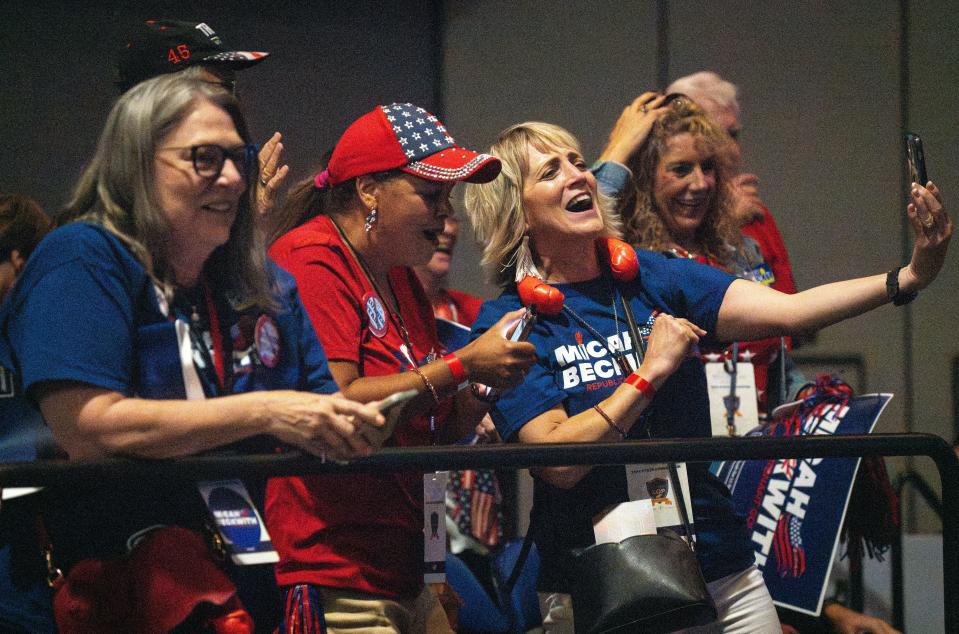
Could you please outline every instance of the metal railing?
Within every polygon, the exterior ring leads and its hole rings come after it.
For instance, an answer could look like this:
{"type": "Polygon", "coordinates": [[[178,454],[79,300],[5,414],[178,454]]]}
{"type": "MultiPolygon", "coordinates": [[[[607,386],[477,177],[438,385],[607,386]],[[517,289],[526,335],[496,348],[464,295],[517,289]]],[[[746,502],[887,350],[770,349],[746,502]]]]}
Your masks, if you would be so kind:
{"type": "Polygon", "coordinates": [[[658,439],[607,444],[565,444],[386,448],[369,457],[340,462],[295,454],[243,456],[205,456],[163,460],[114,459],[94,461],[45,461],[0,464],[0,487],[21,486],[69,487],[73,483],[94,481],[107,483],[115,478],[136,478],[159,488],[176,481],[232,477],[261,477],[337,473],[382,473],[408,470],[427,471],[451,469],[502,468],[524,468],[532,466],[605,465],[678,461],[750,460],[878,456],[927,456],[935,462],[942,484],[944,607],[945,631],[959,631],[959,460],[949,444],[940,437],[926,434],[876,434],[872,435],[730,438],[658,439]]]}
{"type": "Polygon", "coordinates": [[[896,538],[892,545],[891,557],[892,565],[892,574],[893,624],[900,632],[905,630],[905,608],[904,585],[903,541],[902,520],[903,493],[908,486],[916,490],[939,518],[945,527],[945,521],[943,504],[923,477],[917,472],[911,470],[903,473],[896,480],[895,489],[899,502],[900,527],[896,534],[896,538]]]}

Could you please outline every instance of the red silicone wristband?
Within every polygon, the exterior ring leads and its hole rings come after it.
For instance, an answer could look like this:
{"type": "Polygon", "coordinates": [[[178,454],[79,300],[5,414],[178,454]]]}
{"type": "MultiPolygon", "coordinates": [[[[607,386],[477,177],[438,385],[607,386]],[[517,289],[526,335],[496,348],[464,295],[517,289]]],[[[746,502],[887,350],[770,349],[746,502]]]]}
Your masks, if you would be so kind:
{"type": "Polygon", "coordinates": [[[462,385],[468,381],[468,377],[465,369],[462,363],[454,353],[449,353],[442,358],[447,364],[457,385],[462,385]]]}
{"type": "Polygon", "coordinates": [[[625,382],[631,385],[650,400],[654,398],[656,394],[656,388],[648,381],[634,372],[625,379],[625,382]]]}

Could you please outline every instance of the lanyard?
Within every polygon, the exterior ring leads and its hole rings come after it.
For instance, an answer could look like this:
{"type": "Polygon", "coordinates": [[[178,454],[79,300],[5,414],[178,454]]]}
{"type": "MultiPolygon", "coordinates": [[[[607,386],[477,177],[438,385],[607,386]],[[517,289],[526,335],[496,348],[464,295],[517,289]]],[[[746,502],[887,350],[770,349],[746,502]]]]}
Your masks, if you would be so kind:
{"type": "MultiPolygon", "coordinates": [[[[359,266],[370,285],[382,302],[388,318],[400,335],[403,341],[399,349],[400,352],[411,365],[417,373],[421,375],[410,336],[400,312],[400,301],[392,287],[392,283],[387,275],[387,284],[397,308],[395,312],[376,282],[374,277],[367,267],[363,258],[354,247],[344,232],[334,220],[330,219],[340,237],[359,266]]],[[[436,421],[435,407],[430,409],[429,418],[429,431],[430,445],[435,445],[436,421]]],[[[435,355],[432,351],[426,359],[427,364],[434,360],[435,355]]]]}
{"type": "Polygon", "coordinates": [[[192,313],[186,322],[188,326],[187,330],[192,350],[202,358],[207,378],[213,385],[215,391],[223,392],[231,389],[232,377],[232,364],[227,364],[227,357],[232,355],[232,351],[227,352],[216,305],[211,289],[204,279],[202,283],[203,300],[207,311],[208,325],[208,331],[210,335],[210,347],[206,343],[200,317],[197,312],[195,302],[192,306],[192,313]],[[212,376],[208,370],[212,369],[212,376]]]}
{"type": "Polygon", "coordinates": [[[203,290],[208,312],[208,316],[212,346],[212,360],[219,388],[223,390],[225,386],[225,372],[224,349],[220,328],[220,324],[216,307],[211,291],[208,284],[204,278],[203,285],[203,290]]]}
{"type": "MultiPolygon", "coordinates": [[[[632,370],[628,365],[625,359],[625,350],[620,350],[619,354],[614,353],[606,344],[606,338],[581,316],[564,303],[562,310],[575,321],[590,333],[590,334],[606,351],[616,362],[619,366],[624,376],[628,376],[632,370]]],[[[618,320],[614,320],[617,338],[620,336],[618,320]]],[[[615,311],[616,293],[614,288],[612,295],[613,295],[612,306],[615,311]]],[[[634,348],[638,345],[635,341],[633,343],[634,348]]]]}

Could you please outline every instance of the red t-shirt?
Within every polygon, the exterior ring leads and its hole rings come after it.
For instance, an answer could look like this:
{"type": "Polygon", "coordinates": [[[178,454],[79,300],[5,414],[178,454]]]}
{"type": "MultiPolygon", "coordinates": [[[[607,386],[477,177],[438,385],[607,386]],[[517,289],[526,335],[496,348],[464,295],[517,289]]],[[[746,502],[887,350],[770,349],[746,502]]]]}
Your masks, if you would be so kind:
{"type": "MultiPolygon", "coordinates": [[[[405,472],[382,475],[372,474],[328,475],[270,479],[267,490],[266,521],[280,559],[275,571],[280,586],[306,583],[361,591],[391,597],[412,597],[422,589],[423,557],[423,488],[421,472],[405,472]]],[[[389,375],[409,369],[410,364],[401,350],[404,340],[364,273],[328,217],[319,216],[279,238],[270,249],[270,256],[296,278],[301,298],[329,359],[357,363],[360,376],[389,375]]],[[[412,269],[399,266],[390,272],[390,281],[419,366],[440,350],[430,304],[412,269]]],[[[429,418],[421,417],[399,425],[387,444],[405,446],[430,445],[429,418]]],[[[435,414],[438,430],[451,410],[451,402],[446,400],[435,414]]]]}
{"type": "Polygon", "coordinates": [[[782,237],[774,220],[769,210],[762,207],[763,216],[753,220],[741,228],[742,233],[754,239],[759,245],[766,262],[773,270],[775,281],[772,287],[782,292],[790,294],[797,293],[788,253],[782,237]]]}
{"type": "MultiPolygon", "coordinates": [[[[738,360],[752,362],[757,392],[759,413],[763,414],[767,413],[769,373],[773,363],[777,360],[780,349],[780,339],[775,337],[741,342],[738,347],[738,360]]],[[[788,279],[780,280],[778,272],[772,264],[770,256],[762,242],[753,238],[756,242],[753,248],[758,247],[763,260],[768,267],[773,269],[774,281],[764,283],[782,292],[794,293],[795,289],[789,268],[788,254],[780,263],[789,273],[788,279]]],[[[724,349],[701,349],[700,355],[704,362],[719,362],[730,358],[732,353],[732,345],[724,349]]],[[[679,257],[687,257],[716,268],[727,270],[725,266],[717,260],[702,255],[694,256],[678,248],[672,251],[679,257]]],[[[780,235],[769,215],[770,225],[776,236],[780,235]]],[[[786,336],[786,349],[791,351],[791,340],[786,336]]],[[[779,243],[785,255],[785,249],[780,236],[779,243]]],[[[743,234],[750,238],[746,233],[744,228],[743,234]]],[[[732,273],[739,275],[739,270],[732,273]]],[[[754,224],[763,221],[757,220],[754,224]]]]}
{"type": "Polygon", "coordinates": [[[434,316],[452,321],[462,325],[469,326],[475,321],[483,302],[482,298],[454,289],[444,289],[438,302],[434,302],[432,307],[434,316]]]}

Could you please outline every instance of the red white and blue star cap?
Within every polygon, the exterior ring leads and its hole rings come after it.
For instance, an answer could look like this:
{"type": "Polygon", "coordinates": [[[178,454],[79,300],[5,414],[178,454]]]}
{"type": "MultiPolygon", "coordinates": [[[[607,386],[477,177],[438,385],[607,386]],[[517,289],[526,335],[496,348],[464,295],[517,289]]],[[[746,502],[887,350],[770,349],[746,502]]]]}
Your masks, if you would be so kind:
{"type": "Polygon", "coordinates": [[[334,186],[360,175],[396,169],[433,181],[465,181],[473,183],[491,182],[499,173],[502,166],[498,158],[488,154],[478,153],[458,146],[443,124],[433,115],[424,109],[409,103],[394,103],[378,107],[353,122],[344,133],[334,149],[326,170],[317,175],[315,180],[317,187],[334,186]]]}
{"type": "Polygon", "coordinates": [[[243,69],[263,61],[270,53],[264,52],[231,50],[214,30],[205,23],[162,19],[152,19],[139,24],[124,41],[118,53],[116,65],[117,85],[124,91],[140,82],[155,76],[179,71],[190,66],[200,65],[215,66],[237,70],[243,69]]]}

